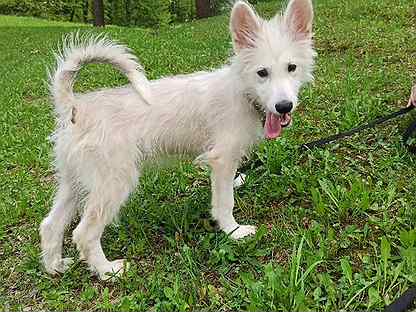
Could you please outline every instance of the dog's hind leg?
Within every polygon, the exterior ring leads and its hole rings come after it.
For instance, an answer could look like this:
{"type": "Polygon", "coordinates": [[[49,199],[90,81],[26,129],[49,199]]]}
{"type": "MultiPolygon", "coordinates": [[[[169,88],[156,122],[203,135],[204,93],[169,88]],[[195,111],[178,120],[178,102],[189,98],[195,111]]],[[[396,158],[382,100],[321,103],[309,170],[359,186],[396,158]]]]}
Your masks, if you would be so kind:
{"type": "Polygon", "coordinates": [[[71,222],[76,210],[76,199],[73,187],[72,180],[66,176],[62,176],[59,180],[58,190],[55,196],[53,206],[47,217],[42,222],[40,226],[40,231],[42,255],[42,260],[47,272],[54,274],[58,272],[64,272],[72,262],[72,258],[62,258],[62,249],[65,226],[71,222]]]}
{"type": "Polygon", "coordinates": [[[208,161],[212,169],[211,181],[212,183],[212,216],[217,221],[220,228],[227,233],[230,233],[231,237],[235,239],[238,239],[255,233],[255,227],[248,225],[239,225],[235,220],[233,214],[234,201],[233,190],[233,182],[237,167],[236,162],[222,156],[215,156],[214,152],[208,157],[208,161]]]}
{"type": "Polygon", "coordinates": [[[118,213],[122,204],[126,201],[135,184],[125,180],[125,177],[112,175],[106,178],[96,179],[100,184],[94,186],[87,198],[86,205],[80,222],[73,233],[73,241],[75,242],[80,253],[80,257],[87,262],[92,270],[97,272],[102,280],[111,277],[106,273],[113,273],[120,274],[123,272],[125,263],[123,259],[112,261],[108,261],[102,249],[101,242],[101,237],[106,225],[109,224],[118,213]]]}

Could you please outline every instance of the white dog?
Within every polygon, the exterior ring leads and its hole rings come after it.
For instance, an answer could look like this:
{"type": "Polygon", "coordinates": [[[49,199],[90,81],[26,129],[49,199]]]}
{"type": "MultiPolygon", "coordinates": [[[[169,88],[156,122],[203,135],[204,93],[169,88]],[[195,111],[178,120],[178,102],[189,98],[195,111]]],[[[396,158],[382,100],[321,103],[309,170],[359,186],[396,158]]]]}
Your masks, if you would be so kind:
{"type": "Polygon", "coordinates": [[[311,0],[291,0],[284,14],[278,15],[269,21],[261,19],[249,5],[240,1],[234,4],[231,15],[230,28],[235,54],[230,64],[211,72],[202,72],[147,81],[136,59],[127,48],[104,38],[81,40],[76,36],[67,41],[62,54],[58,56],[56,69],[50,76],[50,87],[57,114],[57,129],[54,135],[58,188],[53,207],[40,226],[43,263],[49,273],[63,272],[72,261],[62,257],[63,230],[72,219],[79,205],[84,205],[81,220],[73,233],[73,239],[81,256],[102,279],[108,278],[107,273],[121,273],[125,264],[123,260],[108,261],[102,249],[100,241],[105,226],[112,222],[136,185],[144,162],[171,154],[188,154],[197,156],[198,161],[207,163],[212,168],[212,215],[221,229],[236,239],[255,233],[255,226],[239,225],[233,217],[233,180],[241,158],[263,137],[273,139],[279,136],[283,127],[291,123],[291,112],[297,107],[297,95],[302,84],[311,79],[314,55],[312,40],[312,28],[313,12],[311,0]],[[85,94],[73,94],[74,79],[81,66],[91,62],[110,63],[126,74],[132,84],[120,88],[106,89],[85,94]]]}

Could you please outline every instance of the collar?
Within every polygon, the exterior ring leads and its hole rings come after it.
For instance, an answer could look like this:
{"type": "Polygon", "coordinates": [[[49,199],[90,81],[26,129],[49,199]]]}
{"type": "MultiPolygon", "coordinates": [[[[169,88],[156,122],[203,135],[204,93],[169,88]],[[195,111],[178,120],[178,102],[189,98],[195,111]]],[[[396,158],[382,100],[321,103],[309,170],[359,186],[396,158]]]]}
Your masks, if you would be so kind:
{"type": "Polygon", "coordinates": [[[259,116],[263,119],[265,118],[266,114],[265,110],[256,97],[254,97],[251,95],[247,93],[246,95],[245,93],[245,98],[249,104],[259,116]]]}

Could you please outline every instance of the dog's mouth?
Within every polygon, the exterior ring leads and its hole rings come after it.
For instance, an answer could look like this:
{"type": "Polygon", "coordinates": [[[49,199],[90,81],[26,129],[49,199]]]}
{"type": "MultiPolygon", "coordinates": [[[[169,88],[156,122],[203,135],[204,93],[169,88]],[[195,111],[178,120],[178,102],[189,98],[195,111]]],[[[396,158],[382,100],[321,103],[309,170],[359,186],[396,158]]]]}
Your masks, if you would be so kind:
{"type": "Polygon", "coordinates": [[[289,126],[292,120],[291,114],[290,113],[286,113],[281,115],[277,115],[270,112],[266,112],[266,118],[264,126],[265,137],[268,139],[274,139],[280,136],[282,131],[282,128],[289,126]]]}

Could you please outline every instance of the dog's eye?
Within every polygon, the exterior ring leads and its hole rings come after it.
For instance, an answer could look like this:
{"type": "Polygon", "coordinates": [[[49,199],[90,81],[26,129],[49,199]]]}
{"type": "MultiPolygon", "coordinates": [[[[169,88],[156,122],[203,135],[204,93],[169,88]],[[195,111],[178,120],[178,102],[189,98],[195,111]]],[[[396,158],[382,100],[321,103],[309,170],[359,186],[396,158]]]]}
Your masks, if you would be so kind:
{"type": "Polygon", "coordinates": [[[289,64],[288,67],[288,72],[294,72],[295,71],[297,67],[296,64],[289,64]]]}
{"type": "Polygon", "coordinates": [[[261,78],[267,77],[269,73],[268,73],[267,69],[264,68],[257,71],[258,76],[263,77],[261,78]]]}

